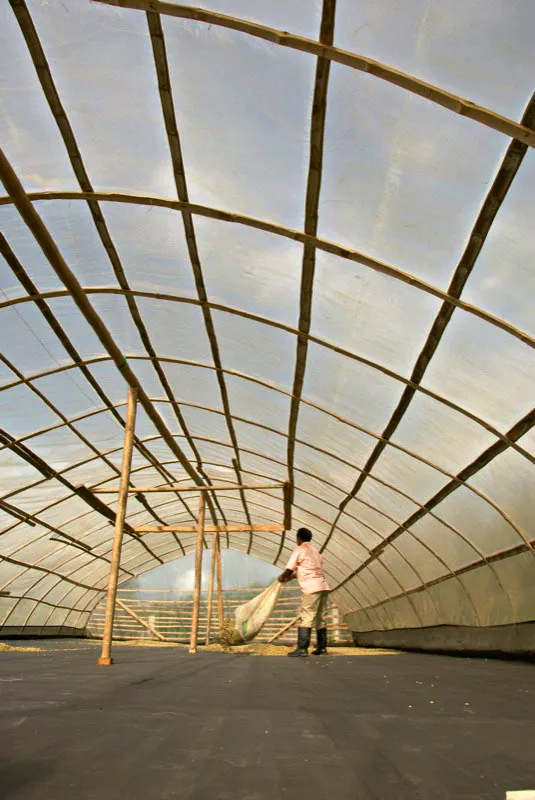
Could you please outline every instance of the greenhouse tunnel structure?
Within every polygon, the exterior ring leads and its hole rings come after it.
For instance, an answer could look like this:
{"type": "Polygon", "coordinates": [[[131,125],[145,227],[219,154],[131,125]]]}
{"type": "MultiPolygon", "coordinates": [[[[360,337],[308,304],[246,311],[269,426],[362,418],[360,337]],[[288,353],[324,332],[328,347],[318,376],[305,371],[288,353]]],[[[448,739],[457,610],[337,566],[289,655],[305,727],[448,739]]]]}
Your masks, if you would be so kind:
{"type": "MultiPolygon", "coordinates": [[[[221,544],[285,568],[298,526],[312,528],[337,605],[357,643],[419,648],[535,653],[534,340],[533,200],[535,131],[533,9],[525,3],[418,0],[412,3],[208,0],[209,9],[147,0],[13,0],[0,6],[2,85],[0,368],[0,636],[83,634],[89,617],[107,589],[116,497],[96,490],[118,487],[128,387],[140,387],[131,486],[288,483],[290,490],[208,491],[207,523],[286,526],[284,532],[226,533],[221,544]]],[[[120,583],[194,551],[195,533],[136,533],[137,525],[196,525],[196,494],[131,494],[121,561],[120,583]]]]}

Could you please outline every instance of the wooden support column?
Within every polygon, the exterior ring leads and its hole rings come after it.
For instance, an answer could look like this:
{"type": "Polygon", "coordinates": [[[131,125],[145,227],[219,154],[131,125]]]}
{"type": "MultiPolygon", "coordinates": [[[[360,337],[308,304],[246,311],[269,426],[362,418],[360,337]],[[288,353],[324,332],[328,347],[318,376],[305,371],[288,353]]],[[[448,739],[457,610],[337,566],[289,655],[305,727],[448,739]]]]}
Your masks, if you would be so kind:
{"type": "Polygon", "coordinates": [[[223,617],[224,613],[223,604],[222,570],[221,559],[221,544],[220,533],[217,531],[217,543],[216,566],[217,583],[218,603],[218,620],[219,628],[221,629],[223,625],[223,617]]]}
{"type": "Polygon", "coordinates": [[[195,567],[194,590],[192,620],[191,635],[189,652],[193,654],[197,652],[197,641],[199,617],[201,593],[202,573],[203,540],[204,536],[205,496],[205,492],[200,492],[200,497],[197,527],[197,535],[195,557],[195,567]]]}
{"type": "Polygon", "coordinates": [[[130,478],[138,392],[137,387],[130,387],[128,393],[127,411],[123,450],[120,484],[115,521],[114,535],[107,592],[106,612],[101,656],[98,660],[97,664],[108,666],[112,664],[111,649],[120,560],[128,495],[128,486],[130,478]]]}
{"type": "Polygon", "coordinates": [[[215,571],[217,557],[218,541],[218,533],[214,532],[212,539],[212,543],[211,562],[209,583],[207,607],[207,626],[205,643],[207,647],[210,642],[211,624],[213,605],[213,594],[215,571]]]}

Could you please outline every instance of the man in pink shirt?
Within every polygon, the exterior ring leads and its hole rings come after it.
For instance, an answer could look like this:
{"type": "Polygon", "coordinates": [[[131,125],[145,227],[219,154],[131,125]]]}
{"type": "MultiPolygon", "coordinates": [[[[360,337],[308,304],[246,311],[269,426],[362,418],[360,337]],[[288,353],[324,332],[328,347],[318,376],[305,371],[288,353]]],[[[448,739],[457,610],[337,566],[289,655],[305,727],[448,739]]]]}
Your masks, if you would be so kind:
{"type": "Polygon", "coordinates": [[[298,629],[298,644],[296,649],[287,655],[294,657],[308,656],[312,627],[316,627],[317,635],[317,647],[313,652],[314,656],[326,654],[327,630],[325,623],[325,614],[328,594],[330,589],[323,575],[323,559],[320,553],[311,545],[312,533],[307,528],[300,528],[297,532],[297,546],[293,551],[286,568],[277,579],[282,583],[287,582],[297,576],[302,594],[300,627],[298,629]]]}

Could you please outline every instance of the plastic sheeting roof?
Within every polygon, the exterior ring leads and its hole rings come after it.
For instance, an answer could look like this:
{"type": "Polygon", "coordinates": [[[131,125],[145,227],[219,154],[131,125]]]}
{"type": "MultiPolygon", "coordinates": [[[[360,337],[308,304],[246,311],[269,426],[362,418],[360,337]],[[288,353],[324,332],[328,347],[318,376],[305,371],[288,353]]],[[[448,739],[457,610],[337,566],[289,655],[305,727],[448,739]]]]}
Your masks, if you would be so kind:
{"type": "MultiPolygon", "coordinates": [[[[459,576],[479,568],[496,577],[498,561],[533,552],[533,397],[535,273],[532,268],[535,104],[530,100],[534,70],[533,30],[535,10],[529,1],[419,0],[410,3],[337,0],[213,1],[210,10],[144,0],[12,0],[0,6],[3,146],[1,215],[1,448],[0,623],[6,626],[82,626],[106,586],[112,535],[111,522],[80,487],[117,487],[128,381],[141,383],[145,400],[139,408],[132,481],[141,486],[196,480],[243,482],[290,481],[294,487],[292,524],[313,527],[341,611],[366,613],[453,579],[476,613],[483,597],[467,593],[459,576]],[[49,234],[82,290],[77,295],[45,245],[49,234]],[[96,336],[102,322],[109,338],[96,336]]],[[[125,535],[121,581],[192,551],[194,534],[125,535]]],[[[280,524],[285,516],[281,491],[219,492],[214,505],[220,523],[280,524]]],[[[130,499],[129,525],[194,522],[196,498],[153,494],[130,499]]],[[[228,534],[222,544],[283,566],[293,543],[293,534],[228,534]]],[[[534,617],[534,600],[514,605],[511,621],[534,617]]]]}

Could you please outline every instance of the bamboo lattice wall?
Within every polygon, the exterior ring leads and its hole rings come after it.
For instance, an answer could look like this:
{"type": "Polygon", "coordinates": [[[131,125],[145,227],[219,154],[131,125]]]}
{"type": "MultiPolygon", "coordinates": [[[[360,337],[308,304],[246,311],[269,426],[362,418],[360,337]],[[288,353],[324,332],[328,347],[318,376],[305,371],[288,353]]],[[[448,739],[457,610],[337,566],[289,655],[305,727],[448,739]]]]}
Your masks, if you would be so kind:
{"type": "MultiPolygon", "coordinates": [[[[122,606],[126,606],[166,640],[185,643],[189,641],[193,601],[191,592],[168,590],[137,590],[119,589],[118,596],[122,606]]],[[[269,620],[257,638],[258,642],[266,642],[295,618],[299,612],[299,592],[293,588],[285,590],[269,620]]],[[[113,637],[119,640],[139,638],[156,640],[157,636],[135,619],[123,607],[117,606],[113,637]]],[[[351,643],[351,632],[340,616],[334,603],[329,601],[327,621],[331,643],[351,643]]],[[[257,588],[223,591],[225,617],[232,617],[237,606],[249,600],[262,590],[257,588]]],[[[88,635],[101,639],[104,625],[105,604],[104,599],[96,608],[91,617],[87,629],[88,635]]],[[[198,638],[199,644],[204,643],[207,623],[207,591],[202,591],[198,638]]],[[[282,644],[292,642],[295,638],[295,623],[275,641],[282,644]]],[[[218,628],[216,603],[214,605],[211,627],[211,640],[216,641],[218,628]]]]}

